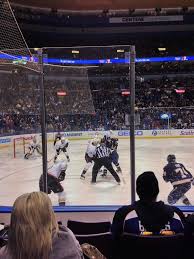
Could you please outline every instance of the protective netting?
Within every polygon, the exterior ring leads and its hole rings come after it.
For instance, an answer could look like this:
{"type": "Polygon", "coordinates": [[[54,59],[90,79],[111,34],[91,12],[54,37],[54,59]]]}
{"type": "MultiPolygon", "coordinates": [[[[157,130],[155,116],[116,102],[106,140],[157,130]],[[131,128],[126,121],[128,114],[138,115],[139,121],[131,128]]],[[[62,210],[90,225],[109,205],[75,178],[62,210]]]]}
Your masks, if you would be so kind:
{"type": "Polygon", "coordinates": [[[88,75],[88,68],[86,67],[57,66],[50,65],[45,63],[44,67],[44,71],[45,79],[44,83],[46,98],[46,107],[48,116],[52,116],[68,114],[93,114],[95,111],[91,92],[90,87],[88,75]]]}
{"type": "Polygon", "coordinates": [[[8,64],[0,67],[0,115],[1,127],[2,133],[9,134],[14,134],[35,133],[40,132],[41,127],[40,124],[40,102],[39,77],[36,72],[22,67],[12,66],[8,64]]]}
{"type": "Polygon", "coordinates": [[[122,92],[126,90],[129,91],[129,56],[130,46],[106,46],[104,47],[99,46],[56,48],[43,48],[44,62],[44,72],[45,78],[44,83],[46,99],[47,118],[50,126],[54,122],[64,126],[64,120],[76,127],[70,129],[82,130],[83,129],[87,130],[102,127],[102,123],[101,118],[109,116],[108,108],[112,109],[109,104],[114,100],[116,104],[122,95],[122,92]],[[99,107],[104,107],[101,116],[101,111],[99,111],[99,107]],[[71,117],[71,115],[82,115],[78,116],[71,117]],[[65,117],[61,117],[64,115],[68,115],[65,117]],[[117,87],[116,91],[113,90],[117,87]]]}
{"type": "Polygon", "coordinates": [[[38,58],[35,56],[33,54],[28,47],[28,46],[25,40],[18,24],[10,4],[8,0],[1,0],[0,3],[0,65],[9,64],[27,68],[36,71],[40,71],[40,69],[38,63],[38,58]]]}

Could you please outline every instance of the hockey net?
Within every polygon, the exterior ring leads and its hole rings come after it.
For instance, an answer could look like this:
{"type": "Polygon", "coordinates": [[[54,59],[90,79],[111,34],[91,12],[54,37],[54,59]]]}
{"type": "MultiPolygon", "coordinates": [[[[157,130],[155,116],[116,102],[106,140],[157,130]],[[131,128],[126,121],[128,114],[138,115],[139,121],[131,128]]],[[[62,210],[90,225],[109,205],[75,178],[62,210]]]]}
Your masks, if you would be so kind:
{"type": "Polygon", "coordinates": [[[29,144],[32,139],[32,136],[27,136],[29,137],[18,137],[13,139],[13,157],[16,158],[23,156],[25,155],[23,154],[26,154],[28,147],[29,144]]]}

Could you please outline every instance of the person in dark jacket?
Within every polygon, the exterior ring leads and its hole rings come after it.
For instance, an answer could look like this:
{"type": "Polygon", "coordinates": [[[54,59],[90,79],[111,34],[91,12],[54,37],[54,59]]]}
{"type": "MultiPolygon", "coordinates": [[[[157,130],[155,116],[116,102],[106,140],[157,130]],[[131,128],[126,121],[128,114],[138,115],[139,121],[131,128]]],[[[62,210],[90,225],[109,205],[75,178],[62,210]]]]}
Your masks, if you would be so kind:
{"type": "Polygon", "coordinates": [[[173,233],[182,233],[183,231],[184,215],[178,208],[165,204],[161,201],[156,201],[159,191],[158,181],[154,173],[150,171],[148,171],[138,176],[136,183],[136,191],[140,199],[131,205],[120,207],[116,212],[113,219],[112,226],[112,233],[114,238],[121,236],[124,232],[143,235],[148,232],[152,234],[162,234],[165,230],[169,230],[173,233]]]}

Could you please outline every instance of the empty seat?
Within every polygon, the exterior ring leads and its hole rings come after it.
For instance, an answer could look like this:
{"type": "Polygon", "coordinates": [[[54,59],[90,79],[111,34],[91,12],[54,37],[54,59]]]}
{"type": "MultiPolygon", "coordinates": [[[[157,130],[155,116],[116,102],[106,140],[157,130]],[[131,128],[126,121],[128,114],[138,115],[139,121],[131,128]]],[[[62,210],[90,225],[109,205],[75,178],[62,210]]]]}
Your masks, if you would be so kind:
{"type": "Polygon", "coordinates": [[[162,235],[154,236],[139,236],[139,235],[124,233],[118,242],[117,250],[116,255],[117,253],[117,258],[122,259],[127,259],[132,254],[135,255],[136,259],[142,258],[142,254],[144,254],[144,257],[151,259],[157,258],[158,259],[168,259],[177,258],[175,259],[183,258],[184,248],[184,236],[183,234],[179,234],[168,236],[160,236],[162,235]],[[126,255],[126,254],[130,255],[127,258],[126,255]]]}
{"type": "Polygon", "coordinates": [[[107,259],[112,259],[113,257],[113,253],[112,255],[113,249],[112,235],[109,231],[109,233],[98,234],[82,235],[75,235],[80,244],[88,243],[96,247],[107,259]]]}
{"type": "Polygon", "coordinates": [[[83,235],[92,234],[105,233],[110,232],[111,227],[111,223],[107,221],[108,222],[83,222],[68,220],[67,225],[68,228],[72,230],[72,232],[76,235],[83,235]]]}

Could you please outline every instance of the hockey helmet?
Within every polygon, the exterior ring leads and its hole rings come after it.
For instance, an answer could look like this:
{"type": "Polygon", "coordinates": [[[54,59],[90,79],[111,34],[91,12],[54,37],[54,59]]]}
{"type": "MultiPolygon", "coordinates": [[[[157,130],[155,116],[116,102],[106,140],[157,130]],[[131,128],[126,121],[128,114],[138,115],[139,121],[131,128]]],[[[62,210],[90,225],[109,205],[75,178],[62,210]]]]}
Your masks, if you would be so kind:
{"type": "Polygon", "coordinates": [[[62,138],[61,136],[61,142],[65,142],[66,140],[67,139],[63,136],[62,138]]]}
{"type": "Polygon", "coordinates": [[[61,170],[66,170],[67,168],[67,163],[63,160],[60,161],[61,166],[61,170]]]}
{"type": "Polygon", "coordinates": [[[174,154],[169,154],[167,157],[167,161],[170,162],[175,162],[176,160],[176,158],[174,154]]]}
{"type": "Polygon", "coordinates": [[[92,145],[97,146],[100,142],[101,141],[97,138],[94,138],[92,141],[92,145]]]}
{"type": "Polygon", "coordinates": [[[37,138],[35,134],[32,138],[32,140],[35,144],[37,142],[37,138]]]}

